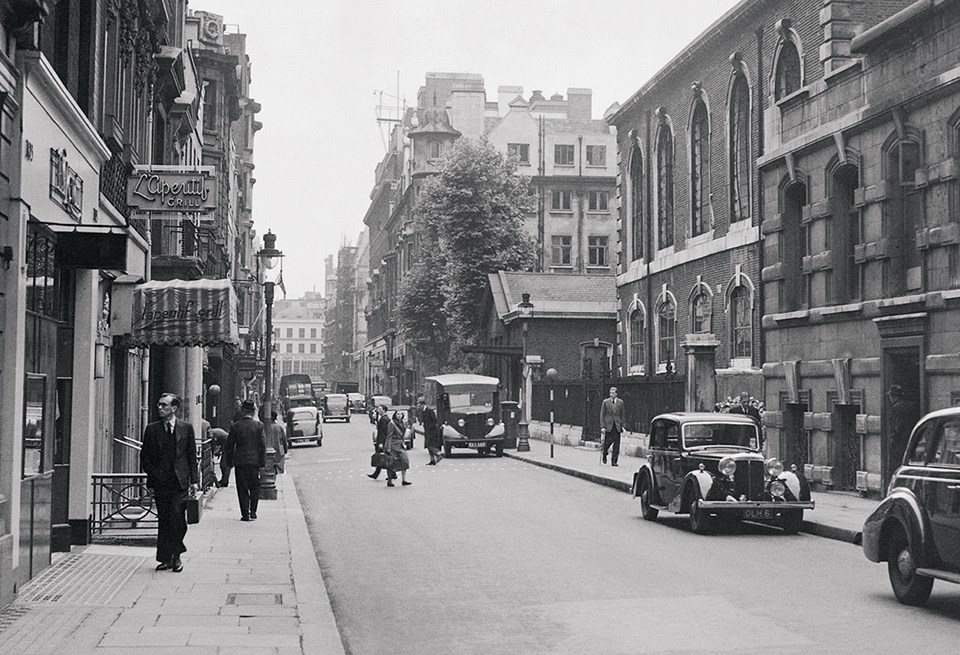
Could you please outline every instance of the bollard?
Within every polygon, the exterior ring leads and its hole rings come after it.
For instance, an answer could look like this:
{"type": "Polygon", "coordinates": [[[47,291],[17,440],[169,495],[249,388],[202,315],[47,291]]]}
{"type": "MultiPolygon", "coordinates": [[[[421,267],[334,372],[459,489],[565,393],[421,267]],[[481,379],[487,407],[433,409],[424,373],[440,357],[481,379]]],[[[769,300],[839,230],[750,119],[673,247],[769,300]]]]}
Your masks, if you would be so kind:
{"type": "Polygon", "coordinates": [[[277,500],[276,473],[276,463],[277,451],[271,447],[266,448],[266,464],[260,471],[260,483],[259,500],[277,500]]]}

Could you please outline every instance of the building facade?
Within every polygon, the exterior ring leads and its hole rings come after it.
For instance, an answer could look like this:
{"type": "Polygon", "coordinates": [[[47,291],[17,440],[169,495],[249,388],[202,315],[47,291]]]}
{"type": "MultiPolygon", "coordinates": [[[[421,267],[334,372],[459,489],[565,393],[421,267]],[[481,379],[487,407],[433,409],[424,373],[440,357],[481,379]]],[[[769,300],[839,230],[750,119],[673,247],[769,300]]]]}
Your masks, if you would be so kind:
{"type": "Polygon", "coordinates": [[[306,292],[302,298],[275,300],[273,312],[274,346],[273,364],[275,372],[274,379],[279,383],[279,378],[285,375],[297,373],[309,374],[315,382],[324,381],[322,364],[324,355],[323,347],[326,316],[326,300],[317,292],[306,292]]]}

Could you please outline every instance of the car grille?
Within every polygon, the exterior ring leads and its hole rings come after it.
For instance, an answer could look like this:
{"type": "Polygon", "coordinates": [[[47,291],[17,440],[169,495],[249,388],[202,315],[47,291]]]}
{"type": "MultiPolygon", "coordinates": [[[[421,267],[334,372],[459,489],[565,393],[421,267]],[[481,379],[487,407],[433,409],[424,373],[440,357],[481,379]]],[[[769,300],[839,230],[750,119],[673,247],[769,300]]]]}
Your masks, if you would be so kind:
{"type": "Polygon", "coordinates": [[[735,496],[739,497],[744,494],[749,500],[759,500],[763,498],[764,492],[764,462],[757,460],[745,462],[738,462],[738,466],[734,479],[734,486],[735,496]]]}
{"type": "Polygon", "coordinates": [[[486,432],[486,415],[468,415],[464,417],[466,424],[461,432],[469,438],[478,438],[484,436],[486,432]]]}

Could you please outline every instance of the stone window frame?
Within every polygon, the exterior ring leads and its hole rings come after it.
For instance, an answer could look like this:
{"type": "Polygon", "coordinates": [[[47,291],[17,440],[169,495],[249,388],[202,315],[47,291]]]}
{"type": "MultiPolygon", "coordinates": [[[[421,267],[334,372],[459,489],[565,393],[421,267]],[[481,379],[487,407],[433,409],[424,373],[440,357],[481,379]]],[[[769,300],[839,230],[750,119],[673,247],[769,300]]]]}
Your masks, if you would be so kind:
{"type": "Polygon", "coordinates": [[[804,51],[802,41],[798,33],[792,26],[791,19],[785,18],[778,21],[775,26],[779,36],[775,50],[771,68],[770,91],[773,96],[774,102],[778,103],[805,89],[806,79],[804,61],[804,51]],[[785,57],[796,53],[798,79],[796,88],[790,88],[784,93],[781,89],[781,78],[784,73],[782,69],[787,62],[785,57]]]}
{"type": "Polygon", "coordinates": [[[554,145],[554,165],[562,167],[573,167],[575,164],[575,144],[566,144],[558,143],[554,145]],[[566,156],[561,157],[561,153],[569,153],[569,162],[566,156]]]}
{"type": "Polygon", "coordinates": [[[689,163],[687,179],[689,204],[689,227],[688,232],[690,237],[697,237],[707,234],[713,229],[711,158],[711,142],[712,126],[709,99],[700,82],[692,84],[693,96],[689,109],[686,134],[688,159],[689,163]]]}
{"type": "Polygon", "coordinates": [[[731,224],[743,222],[747,225],[752,217],[753,165],[753,87],[748,69],[742,60],[740,53],[733,53],[730,60],[733,69],[728,82],[727,103],[726,153],[728,158],[727,167],[727,183],[729,203],[729,220],[731,224]],[[736,101],[740,93],[745,93],[745,120],[748,130],[743,134],[738,121],[742,103],[736,101]]]}
{"type": "Polygon", "coordinates": [[[606,167],[606,145],[598,144],[587,144],[585,147],[585,152],[586,166],[593,167],[606,167]],[[602,161],[591,161],[591,154],[592,152],[595,156],[599,154],[599,159],[602,161]]]}
{"type": "Polygon", "coordinates": [[[630,135],[630,154],[627,166],[628,179],[627,190],[627,214],[629,222],[630,248],[631,259],[635,261],[643,259],[644,253],[643,235],[644,231],[644,209],[643,205],[644,197],[644,176],[644,155],[642,142],[637,134],[636,130],[631,130],[630,135]]]}
{"type": "Polygon", "coordinates": [[[756,352],[753,329],[756,323],[756,288],[750,277],[742,271],[741,265],[738,264],[725,292],[725,313],[728,317],[727,324],[727,337],[729,345],[730,368],[747,369],[752,367],[756,352]],[[734,295],[739,289],[744,289],[748,295],[750,325],[739,325],[734,295]],[[737,340],[738,332],[745,332],[749,339],[750,357],[738,357],[737,340]]]}
{"type": "Polygon", "coordinates": [[[572,235],[561,235],[551,235],[551,266],[556,267],[572,267],[572,235]],[[558,263],[557,258],[558,249],[561,255],[558,263]],[[563,261],[563,253],[566,252],[566,261],[563,261]]]}
{"type": "Polygon", "coordinates": [[[673,370],[676,371],[676,349],[677,345],[676,332],[678,303],[673,293],[668,290],[667,285],[664,285],[656,300],[655,309],[656,322],[654,327],[656,337],[654,346],[656,363],[656,373],[667,373],[667,361],[672,362],[673,370]],[[673,308],[672,333],[666,337],[663,333],[664,309],[669,306],[673,308]]]}
{"type": "Polygon", "coordinates": [[[674,193],[675,173],[675,137],[672,121],[663,106],[656,110],[657,124],[654,142],[655,146],[654,158],[657,163],[655,174],[656,192],[653,197],[657,231],[656,240],[658,250],[665,250],[674,246],[675,226],[675,197],[674,193]]]}
{"type": "Polygon", "coordinates": [[[635,297],[628,307],[626,313],[627,358],[628,376],[644,375],[646,371],[646,361],[645,352],[646,344],[647,312],[643,302],[635,297]],[[639,341],[635,336],[636,332],[634,322],[635,315],[640,317],[639,341]]]}
{"type": "Polygon", "coordinates": [[[437,139],[432,139],[427,142],[427,161],[434,161],[443,157],[443,144],[441,140],[437,139]]]}
{"type": "Polygon", "coordinates": [[[836,153],[829,161],[824,171],[824,183],[827,199],[830,203],[830,224],[826,246],[832,253],[832,293],[828,295],[829,302],[836,304],[850,303],[862,300],[863,294],[863,265],[856,263],[856,247],[864,241],[864,221],[862,206],[857,206],[857,192],[863,185],[863,167],[859,152],[845,147],[843,159],[836,153]],[[856,170],[856,179],[845,204],[837,192],[838,178],[851,169],[856,170]],[[851,233],[850,226],[851,220],[855,229],[851,233]]]}
{"type": "Polygon", "coordinates": [[[780,312],[803,310],[809,308],[809,274],[803,272],[803,259],[809,252],[808,229],[803,217],[804,211],[809,205],[810,184],[806,175],[801,170],[795,170],[790,174],[784,175],[778,187],[778,208],[782,217],[782,228],[778,233],[778,261],[781,267],[780,292],[777,305],[780,312]],[[788,197],[796,187],[803,187],[803,198],[796,208],[796,217],[788,213],[788,197]],[[796,297],[793,302],[788,303],[784,299],[790,284],[797,285],[791,290],[796,297]]]}
{"type": "Polygon", "coordinates": [[[587,211],[594,212],[607,212],[609,207],[609,192],[605,190],[589,190],[587,193],[587,198],[588,202],[587,211]]]}
{"type": "Polygon", "coordinates": [[[881,146],[881,173],[887,190],[882,212],[882,233],[888,254],[900,249],[908,253],[912,250],[916,254],[915,266],[909,266],[910,262],[904,262],[901,271],[893,257],[884,258],[883,273],[883,289],[886,297],[921,291],[925,285],[923,273],[923,255],[918,248],[917,231],[926,224],[925,213],[924,190],[916,182],[916,172],[925,168],[924,136],[921,130],[895,118],[896,127],[881,146]],[[917,157],[914,173],[914,182],[910,184],[901,179],[904,162],[903,147],[908,144],[916,149],[917,157]],[[910,274],[918,275],[919,287],[910,287],[910,274]],[[891,164],[895,149],[898,162],[895,178],[891,164]],[[909,202],[916,202],[918,211],[913,212],[906,208],[909,202]],[[916,223],[912,225],[908,222],[910,217],[916,217],[916,223]],[[913,192],[902,193],[909,186],[913,192]],[[919,273],[910,273],[911,269],[919,269],[919,273]]]}
{"type": "Polygon", "coordinates": [[[702,281],[702,276],[698,275],[697,280],[691,289],[688,299],[689,313],[689,329],[690,333],[711,333],[713,328],[713,302],[714,294],[709,284],[702,281]],[[704,317],[705,319],[706,329],[696,330],[696,303],[699,298],[706,298],[706,311],[704,317]]]}
{"type": "Polygon", "coordinates": [[[588,247],[588,267],[609,267],[609,237],[606,235],[591,235],[587,237],[588,247]]]}

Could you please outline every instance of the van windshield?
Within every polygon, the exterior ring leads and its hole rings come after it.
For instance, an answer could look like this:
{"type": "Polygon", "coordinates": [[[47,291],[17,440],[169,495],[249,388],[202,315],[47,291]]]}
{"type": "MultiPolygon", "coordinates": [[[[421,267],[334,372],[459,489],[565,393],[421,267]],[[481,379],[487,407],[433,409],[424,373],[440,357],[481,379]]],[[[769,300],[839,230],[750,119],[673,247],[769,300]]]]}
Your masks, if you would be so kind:
{"type": "Polygon", "coordinates": [[[459,393],[452,393],[448,394],[450,411],[460,413],[487,413],[493,410],[494,396],[493,392],[484,391],[479,392],[459,393]]]}

